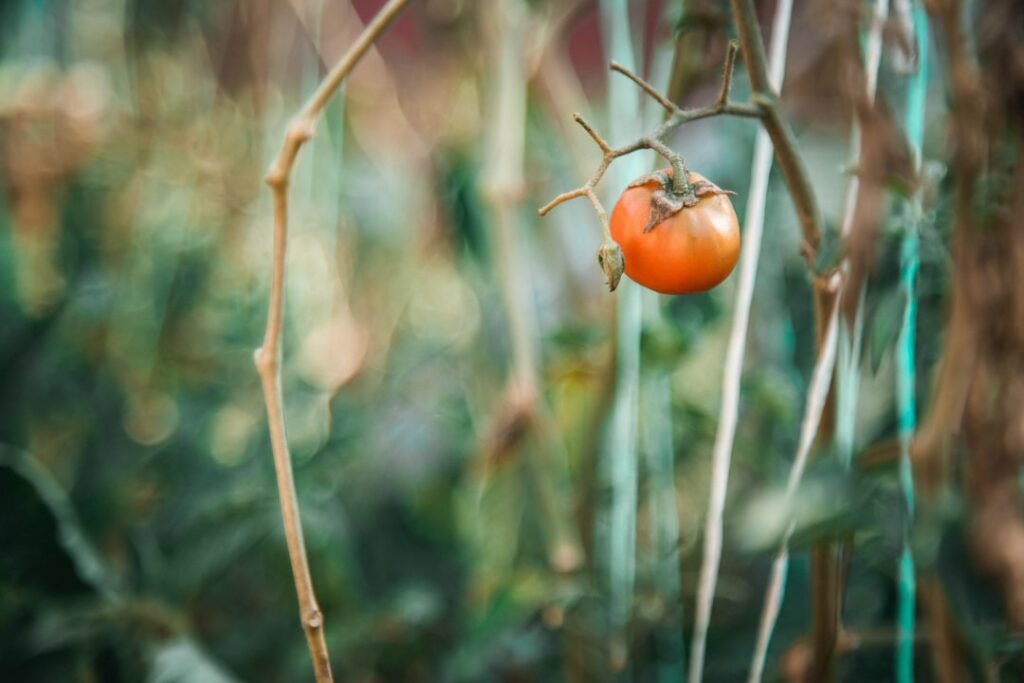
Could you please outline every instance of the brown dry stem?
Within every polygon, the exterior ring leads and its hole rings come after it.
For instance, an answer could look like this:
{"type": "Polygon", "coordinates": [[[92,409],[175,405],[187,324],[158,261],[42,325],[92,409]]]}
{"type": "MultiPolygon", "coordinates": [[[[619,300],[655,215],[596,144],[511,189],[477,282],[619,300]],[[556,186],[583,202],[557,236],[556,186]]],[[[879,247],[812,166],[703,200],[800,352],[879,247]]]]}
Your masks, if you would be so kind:
{"type": "Polygon", "coordinates": [[[288,126],[280,152],[264,178],[274,194],[274,238],[272,276],[267,324],[262,345],[255,351],[254,360],[260,376],[265,400],[285,535],[299,604],[300,616],[312,659],[316,682],[321,683],[333,681],[328,650],[324,636],[324,620],[314,593],[304,541],[290,455],[285,432],[281,378],[281,345],[287,233],[287,201],[290,176],[300,149],[314,135],[316,120],[332,95],[372,45],[405,6],[409,0],[390,0],[366,26],[362,33],[334,67],[288,126]]]}
{"type": "Polygon", "coordinates": [[[758,24],[757,14],[752,0],[732,0],[731,4],[741,50],[747,70],[752,92],[752,99],[762,113],[762,123],[773,144],[776,160],[782,172],[797,213],[803,235],[802,253],[813,270],[822,230],[822,218],[806,167],[798,153],[795,138],[779,107],[778,98],[770,82],[764,44],[758,24]]]}

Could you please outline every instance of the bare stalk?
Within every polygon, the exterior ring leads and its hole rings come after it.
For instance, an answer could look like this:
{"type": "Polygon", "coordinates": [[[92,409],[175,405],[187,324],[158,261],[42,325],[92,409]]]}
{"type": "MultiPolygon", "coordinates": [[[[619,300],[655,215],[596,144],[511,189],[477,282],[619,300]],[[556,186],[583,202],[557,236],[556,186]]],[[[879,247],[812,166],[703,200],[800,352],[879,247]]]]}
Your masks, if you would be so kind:
{"type": "Polygon", "coordinates": [[[521,47],[525,9],[515,0],[498,0],[492,8],[494,14],[491,38],[497,43],[494,57],[493,90],[490,109],[494,124],[490,132],[487,172],[481,191],[492,213],[497,241],[496,259],[500,267],[513,352],[513,381],[520,385],[520,390],[531,396],[536,392],[536,374],[532,335],[535,324],[532,318],[532,310],[525,296],[529,278],[523,278],[524,270],[515,211],[524,193],[523,165],[526,110],[524,60],[521,47]]]}
{"type": "Polygon", "coordinates": [[[262,345],[254,352],[254,361],[260,376],[265,400],[279,496],[286,539],[299,606],[300,616],[313,664],[316,682],[321,683],[333,681],[328,650],[324,636],[324,621],[313,588],[304,541],[290,455],[285,432],[281,378],[281,346],[287,229],[287,201],[290,176],[299,150],[313,136],[317,118],[331,96],[372,45],[405,6],[409,0],[389,0],[342,57],[288,126],[280,152],[264,177],[274,195],[274,243],[271,288],[267,323],[262,345]]]}
{"type": "Polygon", "coordinates": [[[748,73],[754,101],[762,112],[762,122],[774,146],[776,160],[782,171],[802,229],[804,254],[811,266],[820,241],[822,221],[820,210],[805,166],[797,151],[795,138],[779,107],[777,91],[781,86],[781,82],[775,83],[770,74],[753,0],[732,0],[732,8],[741,50],[748,73]]]}
{"type": "MultiPolygon", "coordinates": [[[[593,4],[593,0],[578,0],[558,6],[555,17],[549,22],[534,23],[528,31],[538,37],[527,59],[531,74],[530,85],[538,102],[548,110],[549,118],[564,127],[563,133],[569,133],[573,111],[586,101],[578,77],[572,69],[565,46],[564,36],[577,12],[593,4]]],[[[577,462],[578,496],[574,504],[575,523],[584,562],[592,561],[594,548],[594,530],[593,515],[595,510],[598,469],[598,452],[601,439],[601,429],[613,398],[614,388],[614,363],[608,363],[599,378],[594,406],[589,419],[592,427],[583,429],[584,439],[572,446],[573,455],[566,457],[577,462]]],[[[569,146],[563,155],[579,176],[584,177],[591,171],[585,160],[589,145],[588,141],[574,135],[565,135],[564,140],[569,146]]],[[[569,281],[570,289],[569,294],[574,306],[584,305],[578,278],[572,277],[569,281]]],[[[562,247],[572,249],[571,243],[563,242],[562,247]]]]}
{"type": "MultiPolygon", "coordinates": [[[[598,547],[607,575],[609,598],[609,662],[612,672],[624,672],[629,660],[629,627],[633,611],[636,574],[636,547],[638,487],[638,447],[641,311],[641,289],[628,283],[615,301],[613,391],[604,427],[604,438],[599,453],[602,484],[607,496],[598,513],[598,547]]],[[[606,53],[629,68],[635,65],[636,53],[626,3],[616,0],[599,0],[598,9],[606,53]]],[[[607,106],[610,130],[617,136],[637,135],[643,124],[640,109],[640,95],[616,78],[608,83],[607,106]]],[[[599,261],[610,279],[622,269],[621,253],[606,244],[599,253],[599,261]]],[[[611,172],[618,186],[641,173],[643,165],[639,157],[633,156],[611,172]]]]}
{"type": "MultiPolygon", "coordinates": [[[[1001,497],[999,490],[1015,489],[1019,460],[1007,452],[1014,450],[1001,435],[1015,407],[1004,413],[999,409],[1009,403],[998,387],[1011,385],[1018,379],[999,349],[1019,348],[1003,330],[1019,329],[1018,281],[1011,276],[1017,272],[1013,254],[1020,253],[1015,240],[1019,230],[1020,201],[992,212],[1006,217],[1005,222],[980,219],[975,208],[977,183],[983,176],[992,141],[1019,126],[1009,127],[989,110],[994,94],[985,88],[985,79],[965,24],[964,3],[960,0],[932,0],[924,3],[934,25],[939,54],[945,55],[944,74],[949,93],[953,214],[951,290],[946,339],[936,375],[927,415],[917,427],[910,450],[914,485],[925,509],[934,509],[956,479],[966,489],[973,519],[986,502],[996,510],[1003,501],[1012,501],[1016,493],[1001,497]],[[964,445],[966,456],[953,477],[951,446],[955,439],[964,445]],[[986,301],[1007,301],[995,313],[986,301]],[[977,273],[1004,273],[999,277],[981,277],[977,273]],[[981,489],[971,494],[968,482],[981,489]]],[[[922,573],[919,590],[933,644],[931,649],[936,681],[954,683],[968,679],[965,662],[967,642],[951,609],[943,582],[934,571],[922,573]]],[[[975,566],[984,565],[983,553],[992,555],[1020,546],[1015,537],[1019,532],[1019,508],[1014,500],[1005,511],[991,518],[1001,533],[987,537],[984,546],[974,545],[975,566]]],[[[1009,582],[1003,587],[1019,590],[1021,582],[1008,573],[1009,582]]],[[[1020,561],[1007,554],[1011,567],[1020,561]]],[[[1009,617],[1014,601],[1006,602],[1009,617]]]]}

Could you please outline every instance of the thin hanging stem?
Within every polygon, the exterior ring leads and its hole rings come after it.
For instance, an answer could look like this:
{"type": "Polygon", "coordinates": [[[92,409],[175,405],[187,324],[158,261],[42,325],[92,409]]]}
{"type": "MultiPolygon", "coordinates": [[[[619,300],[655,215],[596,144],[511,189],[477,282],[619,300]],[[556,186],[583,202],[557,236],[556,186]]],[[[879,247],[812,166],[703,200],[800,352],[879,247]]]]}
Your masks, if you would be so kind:
{"type": "Polygon", "coordinates": [[[762,123],[773,144],[776,160],[783,175],[803,233],[802,251],[810,267],[814,267],[815,258],[822,234],[822,217],[808,172],[798,152],[795,137],[778,104],[778,96],[782,80],[775,77],[784,73],[785,48],[788,43],[788,15],[785,23],[786,37],[773,32],[783,23],[779,19],[782,14],[791,15],[791,9],[781,13],[782,6],[791,7],[791,3],[784,0],[777,5],[773,30],[772,58],[770,64],[766,55],[753,0],[732,0],[731,5],[741,50],[753,93],[751,98],[763,112],[762,123]],[[777,50],[781,50],[780,62],[776,62],[777,50]],[[787,41],[779,41],[783,36],[787,41]]]}
{"type": "Polygon", "coordinates": [[[333,681],[328,650],[324,636],[324,620],[315,596],[305,547],[289,449],[285,431],[281,373],[281,346],[288,208],[287,203],[290,175],[301,147],[313,136],[317,118],[332,95],[376,40],[406,5],[409,0],[389,0],[335,66],[288,126],[280,152],[266,174],[266,181],[273,193],[274,237],[272,276],[267,323],[262,345],[254,352],[254,360],[261,379],[266,408],[285,534],[299,605],[300,616],[313,663],[316,682],[323,683],[333,681]]]}

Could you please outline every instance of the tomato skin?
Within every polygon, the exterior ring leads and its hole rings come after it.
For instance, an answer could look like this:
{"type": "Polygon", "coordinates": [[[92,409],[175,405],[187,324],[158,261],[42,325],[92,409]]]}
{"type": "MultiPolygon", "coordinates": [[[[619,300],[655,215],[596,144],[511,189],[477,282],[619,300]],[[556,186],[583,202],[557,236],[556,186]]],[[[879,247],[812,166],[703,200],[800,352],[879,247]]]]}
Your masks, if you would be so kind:
{"type": "MultiPolygon", "coordinates": [[[[643,232],[650,215],[652,194],[662,187],[654,178],[642,185],[628,188],[621,195],[612,212],[610,223],[612,237],[622,250],[625,262],[625,273],[638,284],[664,294],[685,294],[705,291],[719,284],[732,272],[739,256],[740,242],[738,220],[728,196],[724,194],[711,194],[701,197],[696,205],[686,208],[658,223],[648,232],[643,232]]],[[[692,183],[706,180],[699,174],[691,171],[687,179],[692,183]]]]}

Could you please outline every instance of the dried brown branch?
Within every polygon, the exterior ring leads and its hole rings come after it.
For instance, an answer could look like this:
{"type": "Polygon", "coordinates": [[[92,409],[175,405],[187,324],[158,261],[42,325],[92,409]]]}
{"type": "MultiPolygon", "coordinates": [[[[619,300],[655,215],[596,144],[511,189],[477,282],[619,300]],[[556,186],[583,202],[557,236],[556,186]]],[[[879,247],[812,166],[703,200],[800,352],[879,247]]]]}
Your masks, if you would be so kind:
{"type": "Polygon", "coordinates": [[[753,94],[752,99],[763,113],[762,122],[773,144],[776,158],[790,192],[802,230],[804,243],[803,252],[809,264],[813,265],[821,234],[822,218],[807,170],[797,151],[795,138],[778,105],[778,96],[772,87],[769,76],[763,40],[759,29],[756,11],[752,0],[732,0],[732,8],[740,45],[753,94]]]}
{"type": "Polygon", "coordinates": [[[594,190],[614,160],[643,149],[653,150],[667,160],[673,169],[672,180],[674,192],[684,196],[695,197],[694,190],[688,179],[689,174],[682,156],[670,149],[665,143],[667,137],[685,123],[718,115],[730,115],[755,118],[763,117],[764,112],[758,104],[731,102],[728,97],[738,45],[731,41],[726,54],[722,80],[718,95],[711,105],[695,109],[682,109],[663,96],[657,89],[632,71],[614,62],[610,64],[610,69],[626,76],[663,107],[668,114],[664,122],[649,134],[621,147],[611,147],[583,116],[578,113],[574,114],[574,119],[591,137],[602,153],[602,160],[592,175],[582,186],[559,195],[538,210],[542,217],[560,204],[579,197],[587,197],[600,221],[604,238],[604,242],[599,251],[599,261],[606,275],[608,286],[612,291],[616,288],[622,273],[622,253],[611,237],[608,215],[594,190]]]}
{"type": "MultiPolygon", "coordinates": [[[[677,106],[665,97],[655,88],[650,84],[626,68],[614,61],[609,65],[612,70],[624,75],[635,83],[647,94],[660,104],[667,111],[670,116],[675,114],[679,109],[677,106]]],[[[733,44],[729,45],[729,53],[734,52],[735,48],[733,44]]]]}
{"type": "Polygon", "coordinates": [[[260,376],[265,400],[281,508],[288,550],[299,604],[300,616],[313,663],[316,682],[321,683],[333,681],[328,651],[324,636],[324,621],[313,588],[305,547],[290,455],[285,433],[280,364],[287,233],[287,203],[290,175],[300,149],[313,135],[317,118],[329,99],[375,41],[405,6],[409,0],[390,0],[368,24],[355,42],[342,57],[288,126],[280,152],[264,178],[274,194],[274,243],[271,288],[267,323],[262,346],[255,351],[254,360],[260,376]]]}

